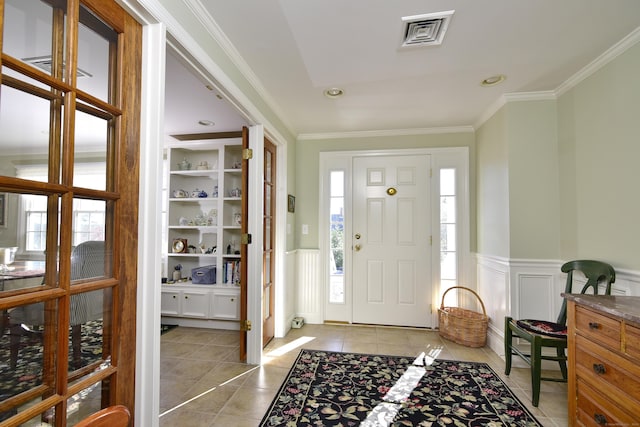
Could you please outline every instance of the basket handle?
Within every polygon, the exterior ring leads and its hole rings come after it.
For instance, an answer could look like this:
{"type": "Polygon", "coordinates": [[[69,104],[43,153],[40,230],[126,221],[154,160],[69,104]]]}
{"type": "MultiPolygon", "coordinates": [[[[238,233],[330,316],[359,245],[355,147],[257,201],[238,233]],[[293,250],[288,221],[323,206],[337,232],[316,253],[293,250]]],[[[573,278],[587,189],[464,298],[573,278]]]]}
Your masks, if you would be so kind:
{"type": "Polygon", "coordinates": [[[445,291],[442,296],[441,307],[442,310],[444,310],[444,300],[446,295],[450,290],[455,289],[462,289],[470,292],[473,293],[480,303],[481,306],[483,311],[484,316],[486,316],[486,310],[483,302],[479,295],[473,290],[469,288],[461,286],[453,286],[445,291]]]}

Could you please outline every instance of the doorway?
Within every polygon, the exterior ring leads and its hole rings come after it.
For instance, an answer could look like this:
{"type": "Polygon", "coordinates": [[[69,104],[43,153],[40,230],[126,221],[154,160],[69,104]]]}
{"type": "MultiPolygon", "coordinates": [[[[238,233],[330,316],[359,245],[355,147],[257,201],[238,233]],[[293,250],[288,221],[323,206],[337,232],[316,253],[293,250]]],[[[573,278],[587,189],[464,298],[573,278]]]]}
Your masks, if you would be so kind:
{"type": "Polygon", "coordinates": [[[442,294],[448,287],[467,281],[469,260],[468,148],[457,147],[320,153],[320,203],[319,237],[324,305],[323,320],[336,322],[426,327],[434,327],[437,322],[437,307],[442,294]]]}

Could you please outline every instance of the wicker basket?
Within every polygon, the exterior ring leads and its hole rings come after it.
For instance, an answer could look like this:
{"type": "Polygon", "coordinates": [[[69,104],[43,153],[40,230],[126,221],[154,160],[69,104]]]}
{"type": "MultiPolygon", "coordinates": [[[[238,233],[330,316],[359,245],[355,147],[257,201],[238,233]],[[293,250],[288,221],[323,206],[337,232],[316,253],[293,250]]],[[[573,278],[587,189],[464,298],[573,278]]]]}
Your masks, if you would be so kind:
{"type": "Polygon", "coordinates": [[[439,330],[440,336],[450,341],[470,347],[484,347],[486,344],[488,320],[484,304],[478,294],[471,289],[460,286],[454,286],[445,291],[442,297],[441,306],[439,310],[439,330]],[[470,292],[474,294],[480,303],[483,313],[476,312],[471,310],[455,307],[444,307],[444,300],[447,293],[453,289],[462,289],[470,292]]]}

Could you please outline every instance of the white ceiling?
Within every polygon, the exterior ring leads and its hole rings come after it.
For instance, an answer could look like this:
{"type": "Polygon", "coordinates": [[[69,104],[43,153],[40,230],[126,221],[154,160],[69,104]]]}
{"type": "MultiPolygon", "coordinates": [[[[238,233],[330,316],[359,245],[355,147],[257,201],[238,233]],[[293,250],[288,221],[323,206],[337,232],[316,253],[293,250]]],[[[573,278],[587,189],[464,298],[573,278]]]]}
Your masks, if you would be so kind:
{"type": "MultiPolygon", "coordinates": [[[[197,0],[210,16],[203,16],[214,28],[218,26],[236,51],[236,60],[295,135],[368,131],[473,126],[507,93],[553,91],[609,49],[640,27],[640,0],[482,0],[315,0],[197,0]],[[402,17],[455,10],[442,45],[401,49],[402,17]],[[487,88],[480,85],[481,79],[504,73],[508,78],[501,85],[487,88]],[[346,94],[338,99],[328,99],[322,92],[329,87],[341,87],[346,94]]],[[[177,94],[196,93],[167,88],[168,99],[177,94]]],[[[168,86],[177,85],[182,81],[168,80],[168,86]]]]}

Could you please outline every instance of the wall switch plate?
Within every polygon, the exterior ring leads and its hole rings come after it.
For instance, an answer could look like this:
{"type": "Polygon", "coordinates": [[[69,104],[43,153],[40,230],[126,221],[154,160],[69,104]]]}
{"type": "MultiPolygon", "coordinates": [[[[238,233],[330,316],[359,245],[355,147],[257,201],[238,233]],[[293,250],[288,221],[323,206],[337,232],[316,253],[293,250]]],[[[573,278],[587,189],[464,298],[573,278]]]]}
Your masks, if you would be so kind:
{"type": "Polygon", "coordinates": [[[309,233],[309,228],[308,224],[303,224],[302,227],[302,234],[304,235],[308,235],[309,233]]]}

